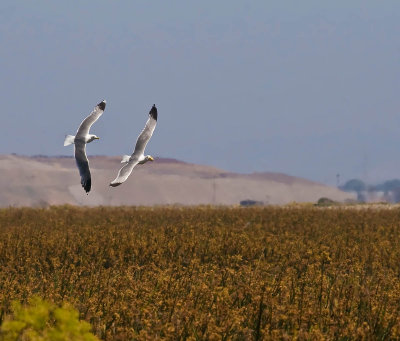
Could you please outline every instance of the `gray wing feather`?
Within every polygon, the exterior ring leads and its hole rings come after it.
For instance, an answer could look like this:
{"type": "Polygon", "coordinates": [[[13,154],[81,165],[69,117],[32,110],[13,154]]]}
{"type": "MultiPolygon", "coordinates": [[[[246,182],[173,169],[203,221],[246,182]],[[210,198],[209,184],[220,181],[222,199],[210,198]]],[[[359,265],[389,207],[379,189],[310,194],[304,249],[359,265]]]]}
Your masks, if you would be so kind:
{"type": "Polygon", "coordinates": [[[77,137],[84,137],[88,134],[91,127],[98,119],[103,113],[105,108],[105,101],[101,101],[93,110],[81,123],[77,131],[76,136],[77,137]]]}
{"type": "Polygon", "coordinates": [[[88,194],[89,190],[90,192],[91,186],[91,175],[89,167],[89,163],[88,158],[87,159],[85,148],[86,150],[86,145],[87,144],[82,141],[75,141],[75,156],[77,167],[78,167],[81,178],[81,182],[82,186],[88,194]]]}
{"type": "Polygon", "coordinates": [[[114,187],[118,186],[127,180],[127,179],[133,170],[134,168],[138,163],[138,159],[137,158],[133,158],[135,159],[132,159],[120,169],[116,178],[110,184],[110,186],[114,187]]]}
{"type": "Polygon", "coordinates": [[[135,149],[132,155],[133,156],[135,155],[139,157],[139,156],[143,154],[147,144],[151,137],[155,129],[157,122],[157,110],[154,104],[149,114],[149,119],[148,119],[144,128],[138,138],[136,144],[135,149]]]}

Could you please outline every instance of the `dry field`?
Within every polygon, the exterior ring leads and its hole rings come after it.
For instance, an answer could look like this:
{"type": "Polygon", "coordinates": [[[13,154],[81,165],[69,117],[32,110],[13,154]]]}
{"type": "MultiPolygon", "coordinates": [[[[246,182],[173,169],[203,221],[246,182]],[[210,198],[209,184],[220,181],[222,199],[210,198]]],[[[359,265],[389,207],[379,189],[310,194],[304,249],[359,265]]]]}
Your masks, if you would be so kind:
{"type": "Polygon", "coordinates": [[[96,335],[104,340],[151,340],[155,339],[188,340],[248,340],[289,338],[308,339],[400,339],[400,209],[325,209],[309,207],[279,208],[106,208],[81,208],[64,206],[45,209],[0,209],[0,323],[9,312],[11,300],[24,301],[35,295],[55,303],[68,302],[78,309],[82,318],[91,324],[96,335]]]}

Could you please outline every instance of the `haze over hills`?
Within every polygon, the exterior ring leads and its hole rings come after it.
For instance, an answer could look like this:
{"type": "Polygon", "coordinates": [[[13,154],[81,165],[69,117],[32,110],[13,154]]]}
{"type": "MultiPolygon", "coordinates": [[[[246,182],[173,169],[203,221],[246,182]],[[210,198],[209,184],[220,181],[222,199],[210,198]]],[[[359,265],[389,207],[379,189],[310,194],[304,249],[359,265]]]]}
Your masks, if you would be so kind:
{"type": "Polygon", "coordinates": [[[210,204],[233,205],[247,199],[260,201],[266,204],[285,204],[291,202],[314,202],[323,196],[338,201],[355,198],[352,194],[343,192],[338,189],[304,179],[277,173],[264,173],[242,174],[228,172],[209,166],[191,164],[176,160],[159,158],[142,166],[137,166],[127,181],[119,187],[113,188],[109,187],[110,180],[114,179],[120,167],[120,157],[98,156],[90,156],[90,163],[92,178],[92,190],[87,196],[80,184],[79,172],[72,157],[48,157],[44,156],[28,157],[13,155],[0,155],[0,206],[42,206],[66,204],[94,206],[95,205],[165,205],[176,204],[189,205],[210,204]]]}

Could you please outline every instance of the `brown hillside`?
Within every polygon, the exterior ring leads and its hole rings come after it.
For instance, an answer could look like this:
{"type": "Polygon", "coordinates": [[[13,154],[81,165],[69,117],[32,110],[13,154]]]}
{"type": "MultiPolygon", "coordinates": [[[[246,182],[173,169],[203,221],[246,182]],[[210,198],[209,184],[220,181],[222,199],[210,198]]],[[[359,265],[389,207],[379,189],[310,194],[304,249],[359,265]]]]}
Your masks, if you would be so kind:
{"type": "Polygon", "coordinates": [[[92,176],[92,190],[87,196],[80,184],[80,178],[73,157],[25,157],[13,155],[0,155],[0,206],[40,206],[64,204],[87,205],[154,205],[181,204],[185,205],[214,204],[232,205],[246,199],[261,201],[267,204],[283,204],[291,202],[314,202],[321,197],[327,197],[339,201],[351,198],[350,194],[338,190],[315,182],[278,173],[264,173],[244,174],[230,173],[213,167],[191,164],[171,159],[158,159],[154,162],[137,167],[126,182],[117,188],[107,186],[115,177],[120,167],[120,157],[96,156],[89,157],[92,176]]]}

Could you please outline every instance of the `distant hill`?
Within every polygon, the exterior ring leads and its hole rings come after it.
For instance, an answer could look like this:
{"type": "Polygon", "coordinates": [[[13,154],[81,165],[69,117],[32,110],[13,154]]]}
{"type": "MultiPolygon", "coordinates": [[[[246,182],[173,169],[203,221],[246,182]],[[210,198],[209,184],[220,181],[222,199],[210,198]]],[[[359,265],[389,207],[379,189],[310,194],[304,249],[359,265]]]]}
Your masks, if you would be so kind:
{"type": "Polygon", "coordinates": [[[79,174],[72,157],[50,157],[42,156],[26,157],[14,155],[0,155],[0,206],[41,206],[65,204],[82,205],[160,205],[175,204],[190,205],[209,204],[234,205],[243,200],[251,200],[268,204],[285,204],[291,202],[315,202],[321,197],[327,197],[338,202],[355,197],[353,194],[343,192],[335,188],[300,178],[278,173],[265,173],[241,174],[229,172],[209,166],[192,164],[172,159],[159,158],[142,166],[137,166],[127,181],[119,187],[112,188],[107,185],[115,178],[120,166],[120,157],[90,156],[90,162],[92,177],[92,190],[87,196],[80,184],[79,174]]]}

